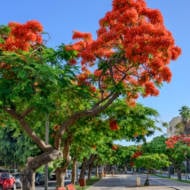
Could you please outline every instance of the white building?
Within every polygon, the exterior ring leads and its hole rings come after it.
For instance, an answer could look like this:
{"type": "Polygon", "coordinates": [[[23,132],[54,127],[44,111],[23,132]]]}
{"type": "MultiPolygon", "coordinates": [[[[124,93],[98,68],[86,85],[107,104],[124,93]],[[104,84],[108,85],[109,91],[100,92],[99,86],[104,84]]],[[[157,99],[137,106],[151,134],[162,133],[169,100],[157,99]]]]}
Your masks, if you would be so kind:
{"type": "Polygon", "coordinates": [[[181,126],[182,122],[182,118],[179,116],[173,118],[172,119],[169,123],[169,126],[167,130],[167,136],[170,137],[175,135],[182,134],[184,130],[182,124],[181,126]]]}

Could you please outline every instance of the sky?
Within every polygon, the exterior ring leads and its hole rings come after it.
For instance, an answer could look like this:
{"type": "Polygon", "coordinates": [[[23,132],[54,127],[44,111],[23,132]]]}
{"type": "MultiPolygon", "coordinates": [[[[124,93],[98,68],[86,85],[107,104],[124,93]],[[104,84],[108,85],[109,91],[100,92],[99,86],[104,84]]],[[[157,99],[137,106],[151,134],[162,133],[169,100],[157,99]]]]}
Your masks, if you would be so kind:
{"type": "MultiPolygon", "coordinates": [[[[44,28],[44,31],[48,33],[47,37],[48,41],[47,45],[50,47],[55,47],[63,43],[67,44],[71,42],[72,34],[74,30],[85,32],[91,32],[95,38],[96,36],[96,32],[99,26],[98,21],[104,16],[107,11],[111,10],[112,0],[34,0],[30,1],[24,0],[5,0],[1,1],[0,24],[7,24],[11,21],[14,21],[24,23],[29,20],[37,20],[41,22],[44,28]]],[[[170,63],[170,68],[173,74],[172,81],[169,83],[164,84],[160,91],[160,96],[154,97],[140,98],[138,102],[155,109],[159,112],[161,121],[168,122],[175,116],[179,115],[179,110],[183,105],[190,106],[190,90],[189,86],[190,80],[190,65],[189,61],[190,51],[190,26],[189,22],[190,14],[189,8],[190,6],[190,0],[146,0],[148,7],[160,10],[164,18],[164,22],[167,29],[171,31],[174,37],[176,43],[182,50],[182,54],[177,60],[170,63]]]]}

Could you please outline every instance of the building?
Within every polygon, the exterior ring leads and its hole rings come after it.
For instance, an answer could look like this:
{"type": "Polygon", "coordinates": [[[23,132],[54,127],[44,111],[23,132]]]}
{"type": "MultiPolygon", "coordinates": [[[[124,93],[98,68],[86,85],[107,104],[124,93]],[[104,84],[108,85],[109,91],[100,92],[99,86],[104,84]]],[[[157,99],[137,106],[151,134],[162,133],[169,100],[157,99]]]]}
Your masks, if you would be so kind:
{"type": "Polygon", "coordinates": [[[167,129],[167,136],[170,137],[175,135],[182,134],[184,130],[183,126],[182,125],[182,118],[179,116],[173,118],[172,119],[169,123],[169,127],[167,129]]]}

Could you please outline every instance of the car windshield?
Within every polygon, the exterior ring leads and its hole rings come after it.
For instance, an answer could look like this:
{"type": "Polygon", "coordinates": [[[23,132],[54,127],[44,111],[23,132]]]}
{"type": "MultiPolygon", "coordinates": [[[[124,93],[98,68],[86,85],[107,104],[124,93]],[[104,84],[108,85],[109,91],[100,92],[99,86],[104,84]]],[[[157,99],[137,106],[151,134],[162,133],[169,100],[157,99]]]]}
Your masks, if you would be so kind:
{"type": "Polygon", "coordinates": [[[10,178],[10,174],[8,173],[2,173],[1,176],[2,179],[6,179],[10,178]]]}

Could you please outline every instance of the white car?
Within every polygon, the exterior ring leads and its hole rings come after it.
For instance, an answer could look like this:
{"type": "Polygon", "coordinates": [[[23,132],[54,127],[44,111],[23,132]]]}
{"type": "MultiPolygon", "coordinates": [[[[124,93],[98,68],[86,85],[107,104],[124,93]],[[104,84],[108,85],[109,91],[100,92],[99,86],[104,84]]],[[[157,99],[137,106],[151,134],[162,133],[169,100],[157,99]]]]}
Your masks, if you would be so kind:
{"type": "Polygon", "coordinates": [[[22,190],[22,185],[21,178],[22,174],[20,173],[13,173],[12,175],[14,176],[15,180],[16,187],[17,189],[21,189],[22,190]]]}

